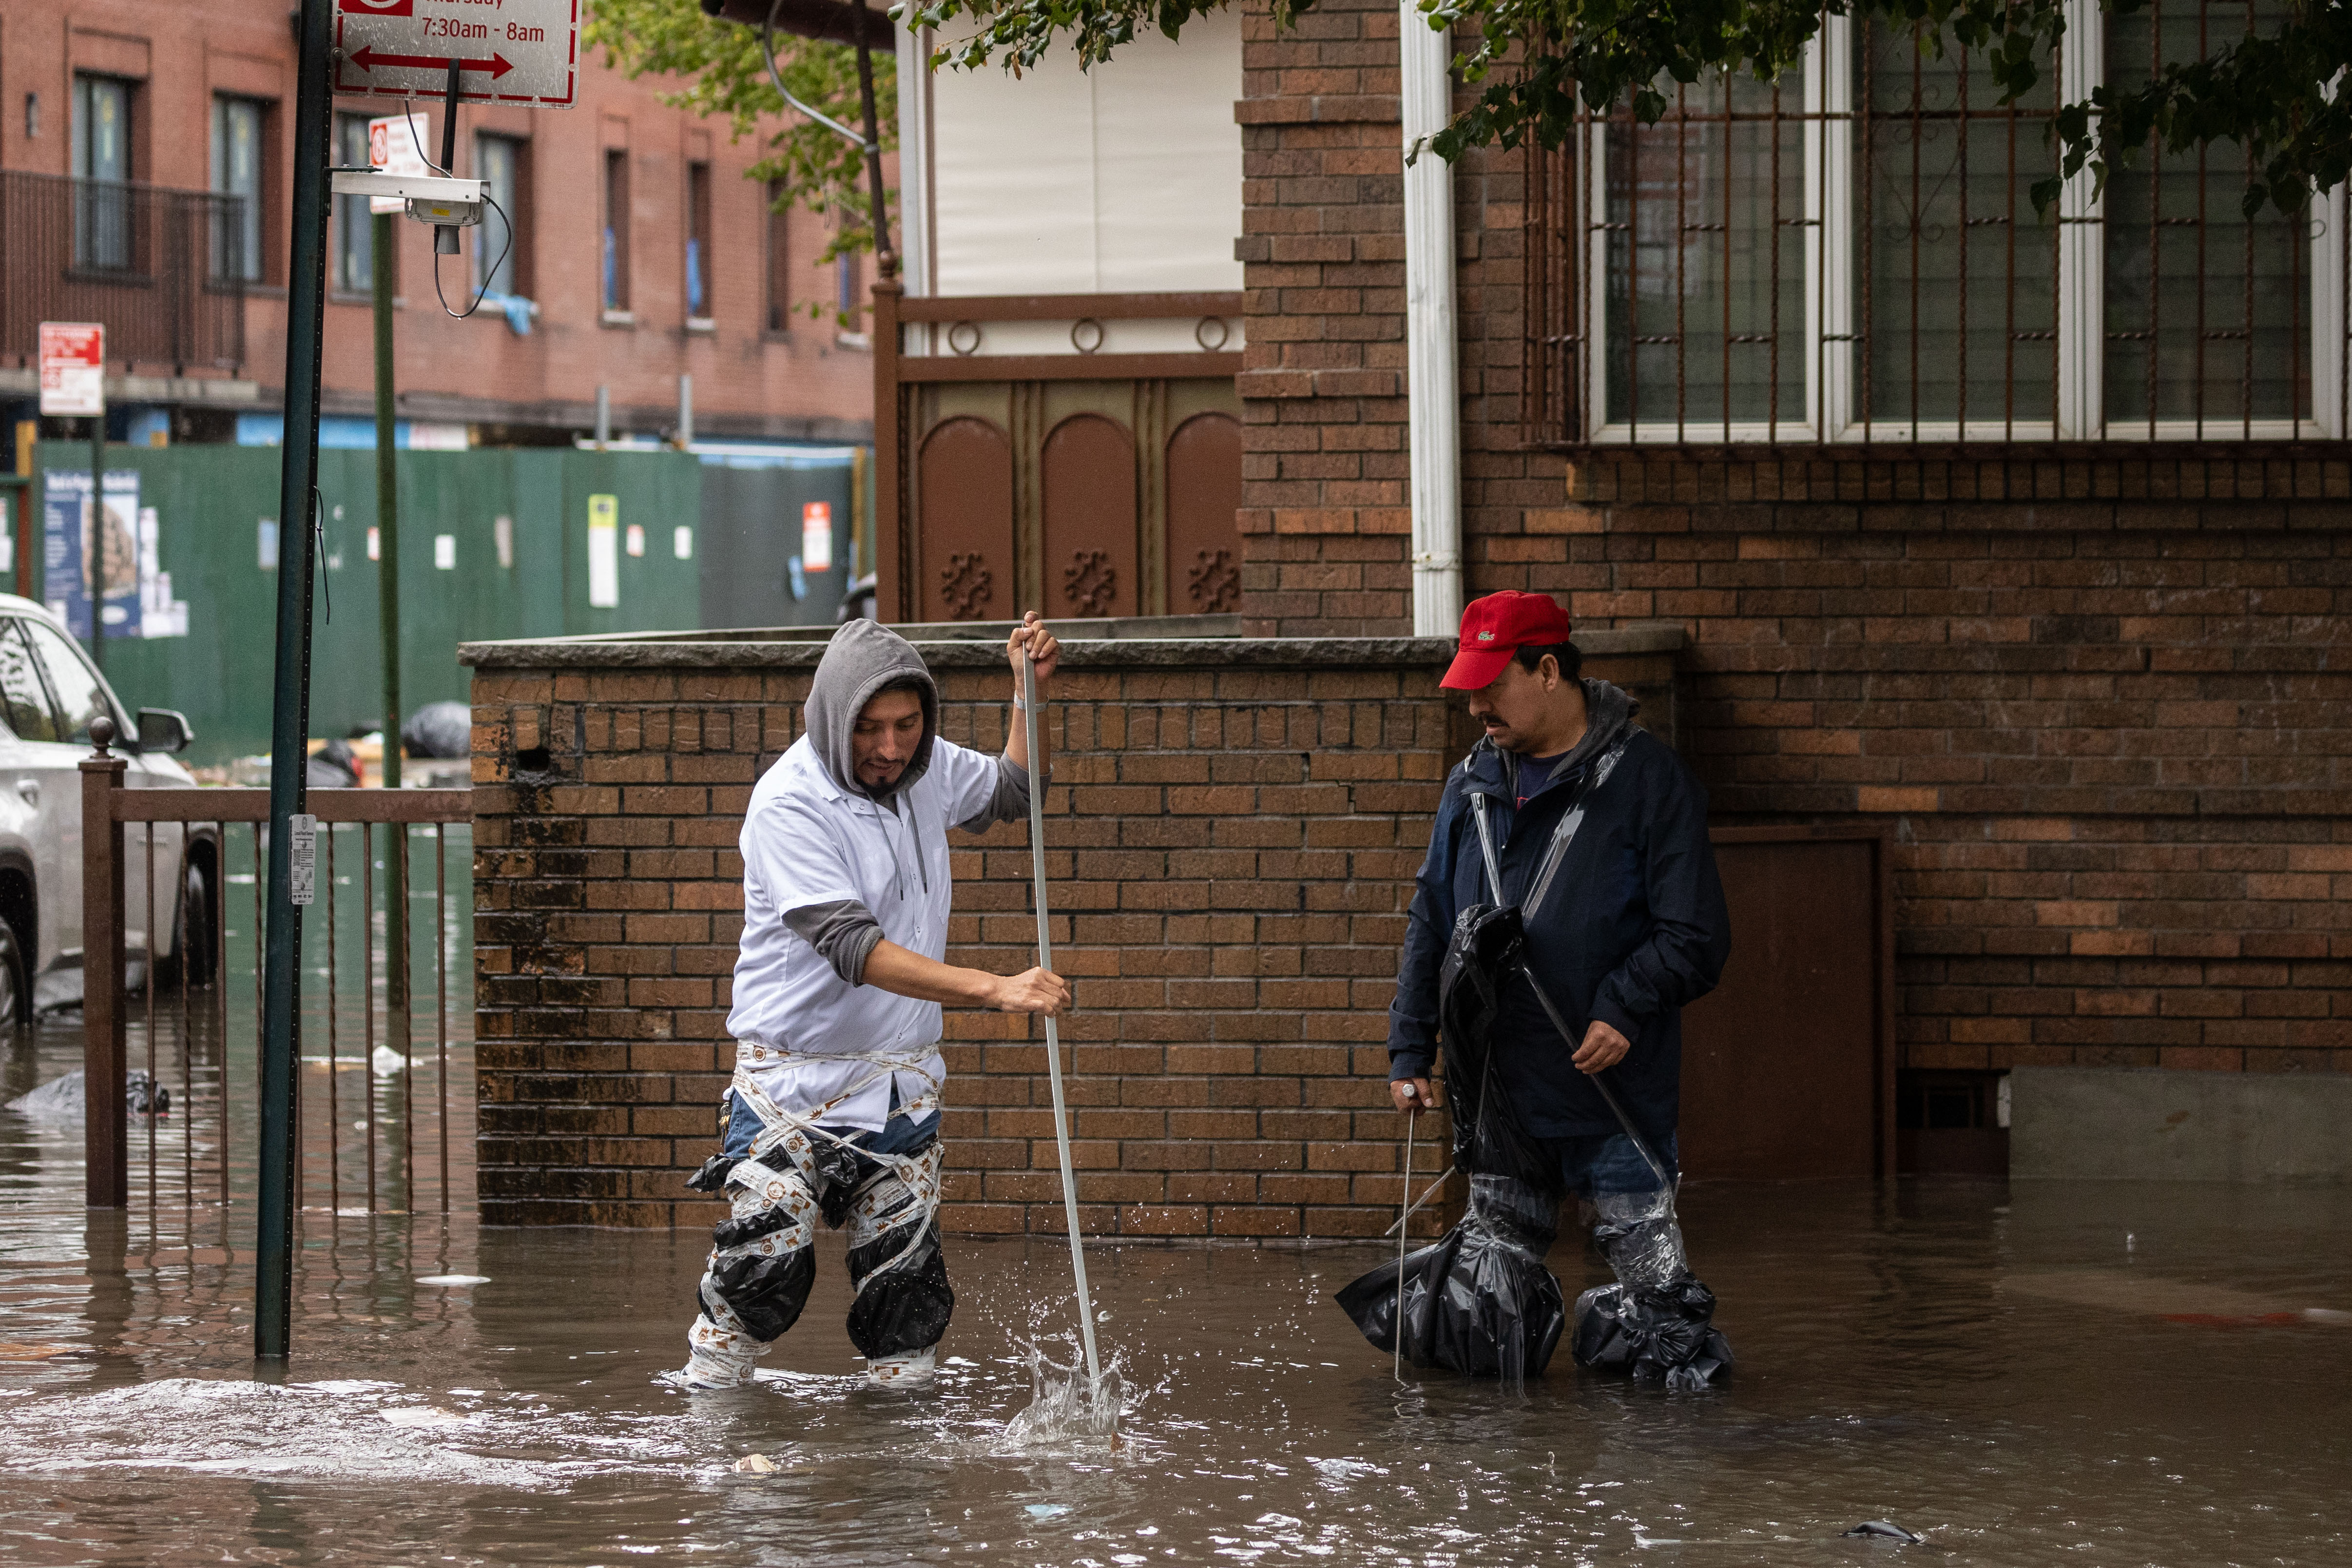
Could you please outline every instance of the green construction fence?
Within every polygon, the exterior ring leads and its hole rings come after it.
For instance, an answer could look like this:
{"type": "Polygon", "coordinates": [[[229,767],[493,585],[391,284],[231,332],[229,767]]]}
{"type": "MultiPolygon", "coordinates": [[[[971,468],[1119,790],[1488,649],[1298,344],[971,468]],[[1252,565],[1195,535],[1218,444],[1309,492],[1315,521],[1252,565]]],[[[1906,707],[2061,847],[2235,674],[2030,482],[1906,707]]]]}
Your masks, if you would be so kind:
{"type": "MultiPolygon", "coordinates": [[[[698,626],[700,623],[701,464],[686,453],[519,448],[398,453],[402,704],[406,713],[433,700],[467,700],[468,678],[454,658],[461,641],[698,626]],[[614,605],[591,604],[591,507],[614,527],[614,605]]],[[[278,571],[263,563],[263,536],[278,521],[279,451],[270,447],[112,446],[106,454],[109,473],[138,472],[140,505],[155,509],[158,566],[187,609],[185,636],[106,638],[101,662],[110,681],[128,706],[173,708],[186,714],[198,736],[186,760],[200,766],[268,749],[278,571]]],[[[368,532],[376,523],[374,452],[329,449],[319,453],[324,540],[314,614],[310,734],[334,738],[382,720],[380,563],[370,559],[368,532]]],[[[43,477],[52,471],[88,473],[89,447],[71,442],[39,444],[26,522],[33,549],[41,547],[43,477]]]]}

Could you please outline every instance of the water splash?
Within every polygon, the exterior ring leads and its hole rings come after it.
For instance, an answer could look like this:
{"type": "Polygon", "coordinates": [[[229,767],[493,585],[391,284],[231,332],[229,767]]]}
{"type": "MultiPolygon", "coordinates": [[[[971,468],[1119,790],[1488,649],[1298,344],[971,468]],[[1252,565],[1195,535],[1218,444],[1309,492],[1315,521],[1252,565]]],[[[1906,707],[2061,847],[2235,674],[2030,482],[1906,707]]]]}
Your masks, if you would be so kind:
{"type": "Polygon", "coordinates": [[[1033,1402],[1008,1423],[998,1447],[1023,1449],[1087,1445],[1118,1446],[1118,1424],[1126,1410],[1129,1393],[1117,1352],[1102,1372],[1098,1382],[1090,1382],[1084,1371],[1084,1356],[1074,1336],[1063,1336],[1072,1357],[1067,1364],[1056,1361],[1036,1342],[1024,1340],[1033,1386],[1033,1402]]]}

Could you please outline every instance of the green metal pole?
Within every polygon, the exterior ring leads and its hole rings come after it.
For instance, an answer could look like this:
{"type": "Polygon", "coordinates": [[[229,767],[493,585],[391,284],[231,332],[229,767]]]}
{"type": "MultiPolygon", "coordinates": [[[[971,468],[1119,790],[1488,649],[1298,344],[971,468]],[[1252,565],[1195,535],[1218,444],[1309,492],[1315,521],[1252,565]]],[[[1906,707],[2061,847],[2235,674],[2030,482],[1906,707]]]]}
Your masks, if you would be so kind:
{"type": "Polygon", "coordinates": [[[292,1122],[292,1076],[299,1051],[299,912],[293,904],[293,837],[289,819],[304,811],[311,631],[314,516],[327,228],[331,0],[301,0],[289,280],[270,795],[257,1242],[255,1353],[260,1361],[283,1361],[289,1350],[292,1284],[294,1130],[292,1122]]]}
{"type": "Polygon", "coordinates": [[[106,420],[102,412],[91,418],[91,507],[89,526],[94,532],[94,539],[85,538],[85,576],[91,619],[91,650],[93,661],[102,672],[104,636],[103,613],[106,583],[107,542],[102,489],[105,457],[106,420]],[[95,584],[88,583],[94,572],[95,584]]]}
{"type": "MultiPolygon", "coordinates": [[[[402,721],[397,483],[396,479],[392,258],[394,243],[394,215],[380,213],[372,216],[372,247],[376,437],[377,518],[383,701],[382,784],[391,790],[402,786],[401,725],[402,721]]],[[[407,828],[397,824],[387,826],[386,929],[386,998],[391,1047],[405,1057],[409,1043],[409,984],[406,857],[397,852],[407,828]]]]}

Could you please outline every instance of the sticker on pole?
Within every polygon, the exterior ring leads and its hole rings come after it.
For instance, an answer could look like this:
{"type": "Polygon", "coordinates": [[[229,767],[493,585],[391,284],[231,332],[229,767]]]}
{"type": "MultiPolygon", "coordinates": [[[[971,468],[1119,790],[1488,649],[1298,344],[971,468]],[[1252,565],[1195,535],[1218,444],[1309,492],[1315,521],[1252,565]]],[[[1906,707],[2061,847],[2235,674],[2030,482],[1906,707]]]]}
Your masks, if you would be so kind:
{"type": "MultiPolygon", "coordinates": [[[[421,110],[406,115],[373,118],[367,121],[370,168],[375,172],[413,178],[427,177],[433,173],[421,148],[432,139],[430,114],[421,110]]],[[[369,197],[369,209],[372,215],[401,215],[405,208],[403,197],[369,197]]]]}
{"type": "Polygon", "coordinates": [[[803,509],[803,544],[801,552],[804,570],[811,573],[829,573],[832,569],[833,523],[829,501],[804,501],[803,509]]]}
{"type": "Polygon", "coordinates": [[[103,324],[44,321],[38,327],[40,413],[45,416],[83,417],[100,416],[105,412],[103,380],[103,324]]]}
{"type": "Polygon", "coordinates": [[[291,814],[288,819],[290,862],[289,894],[291,905],[299,908],[310,906],[314,900],[316,886],[316,816],[311,814],[291,814]]]}
{"type": "Polygon", "coordinates": [[[461,100],[554,108],[573,106],[578,71],[578,0],[336,0],[336,92],[362,95],[438,98],[445,94],[450,63],[457,65],[461,100]]]}

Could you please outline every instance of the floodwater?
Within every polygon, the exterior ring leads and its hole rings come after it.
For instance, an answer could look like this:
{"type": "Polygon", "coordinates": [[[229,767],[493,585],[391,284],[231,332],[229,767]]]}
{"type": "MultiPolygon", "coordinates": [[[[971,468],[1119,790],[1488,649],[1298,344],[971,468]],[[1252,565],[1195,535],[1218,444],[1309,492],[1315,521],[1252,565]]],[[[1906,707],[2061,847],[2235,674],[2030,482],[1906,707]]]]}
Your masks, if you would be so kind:
{"type": "MultiPolygon", "coordinates": [[[[1118,1356],[1132,1397],[1118,1447],[1008,1444],[1004,1429],[1031,1396],[1025,1341],[1071,1328],[1067,1250],[1058,1239],[950,1241],[960,1309],[929,1392],[869,1390],[840,1328],[848,1300],[838,1236],[825,1239],[817,1294],[754,1388],[689,1397],[653,1384],[682,1360],[702,1235],[483,1229],[420,1181],[415,1213],[335,1213],[312,1166],[298,1267],[295,1357],[281,1376],[257,1381],[250,1358],[251,1225],[242,1111],[228,1119],[232,1200],[218,1202],[220,1063],[235,1087],[250,1059],[196,1033],[187,1068],[163,1038],[158,1077],[195,1095],[157,1128],[161,1180],[148,1188],[137,1131],[129,1214],[82,1208],[79,1127],[0,1119],[0,1563],[471,1563],[1048,1564],[1263,1563],[1569,1564],[2346,1564],[2352,1545],[2352,1193],[2324,1190],[1938,1183],[1688,1187],[1683,1219],[1740,1363],[1727,1388],[1676,1396],[1582,1376],[1565,1359],[1523,1394],[1409,1370],[1402,1386],[1328,1300],[1339,1285],[1391,1255],[1376,1247],[1096,1246],[1088,1253],[1105,1353],[1118,1356]],[[1843,1537],[1863,1520],[1890,1520],[1924,1538],[1916,1545],[1843,1537]]],[[[79,1062],[69,1016],[13,1043],[0,1065],[13,1093],[79,1062]]],[[[1571,1290],[1601,1279],[1599,1263],[1566,1242],[1553,1258],[1571,1290]]],[[[377,1078],[372,1103],[395,1131],[399,1086],[377,1078]]]]}

